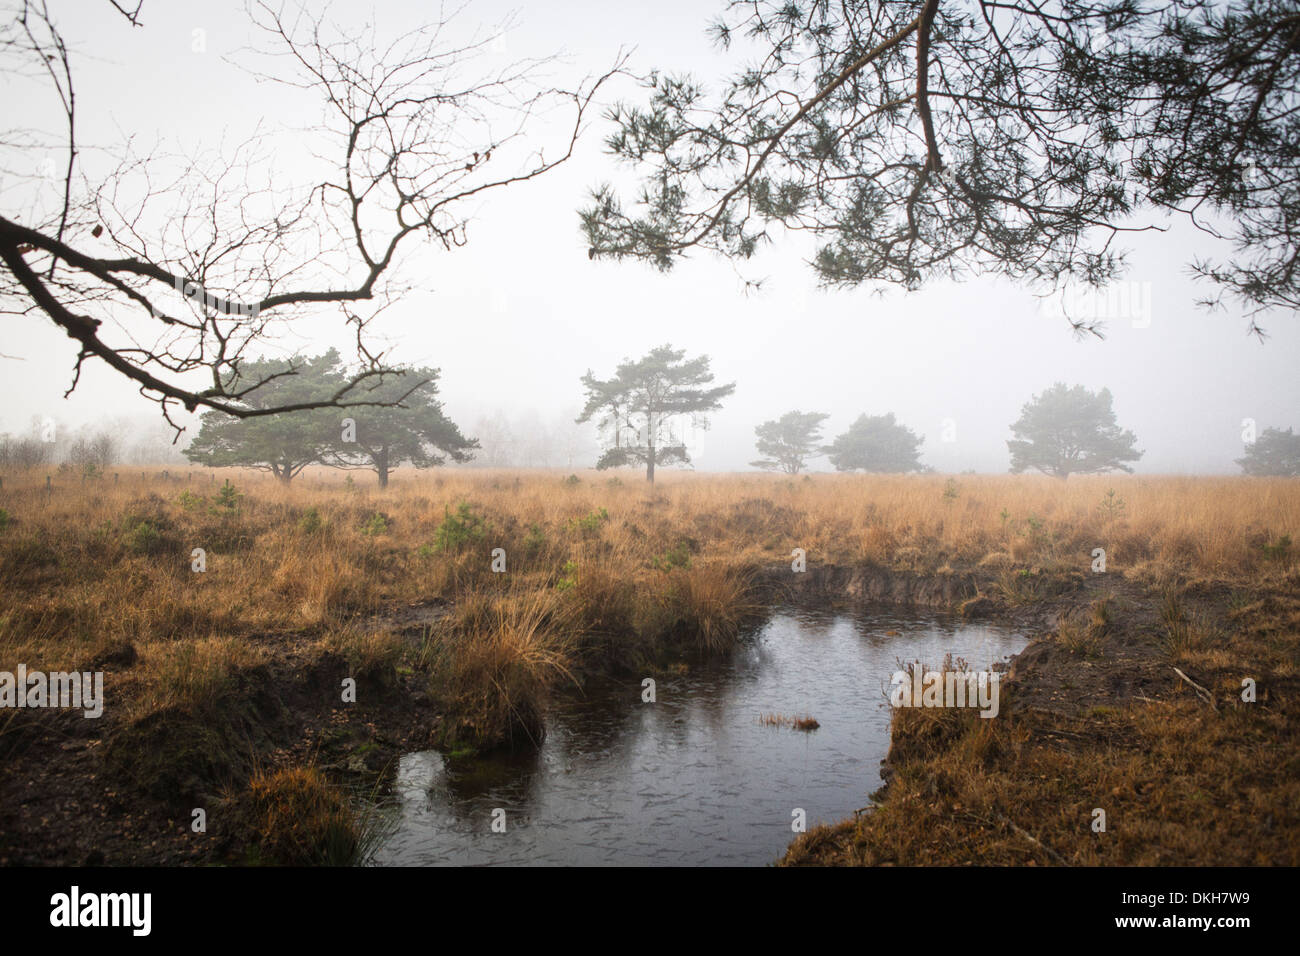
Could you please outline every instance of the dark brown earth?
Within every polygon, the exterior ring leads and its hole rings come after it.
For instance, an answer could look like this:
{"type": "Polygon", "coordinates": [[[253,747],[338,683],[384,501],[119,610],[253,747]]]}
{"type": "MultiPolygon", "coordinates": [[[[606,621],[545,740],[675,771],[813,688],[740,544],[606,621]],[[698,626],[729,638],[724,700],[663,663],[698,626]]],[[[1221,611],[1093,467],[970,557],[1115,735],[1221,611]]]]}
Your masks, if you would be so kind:
{"type": "MultiPolygon", "coordinates": [[[[424,675],[385,672],[352,674],[342,657],[319,650],[316,633],[254,634],[248,639],[266,649],[268,664],[240,672],[237,688],[221,708],[222,721],[163,711],[130,726],[115,725],[109,716],[89,721],[74,712],[51,710],[10,711],[14,721],[3,736],[5,773],[0,778],[0,865],[165,865],[240,861],[245,839],[233,824],[239,794],[253,767],[310,762],[358,787],[370,787],[394,768],[401,753],[431,747],[442,719],[426,690],[424,675]],[[358,679],[357,704],[343,704],[340,686],[347,675],[358,679]],[[192,811],[199,806],[207,812],[207,833],[191,832],[192,811]]],[[[447,611],[443,603],[394,607],[373,621],[417,643],[428,623],[447,611]]],[[[128,645],[118,650],[117,665],[129,667],[134,655],[128,645]]]]}

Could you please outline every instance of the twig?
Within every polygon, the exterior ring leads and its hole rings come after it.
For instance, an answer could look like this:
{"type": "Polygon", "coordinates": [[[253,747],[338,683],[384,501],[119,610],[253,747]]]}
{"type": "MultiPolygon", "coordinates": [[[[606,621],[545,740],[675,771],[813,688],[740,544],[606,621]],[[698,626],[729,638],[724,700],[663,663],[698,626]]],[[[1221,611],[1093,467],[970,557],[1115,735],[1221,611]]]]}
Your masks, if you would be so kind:
{"type": "Polygon", "coordinates": [[[1212,693],[1207,689],[1196,683],[1177,667],[1172,667],[1176,674],[1194,688],[1201,697],[1217,712],[1217,708],[1212,693]]]}
{"type": "Polygon", "coordinates": [[[999,815],[999,818],[1016,833],[1020,835],[1047,852],[1056,862],[1063,866],[1071,865],[1055,850],[1040,841],[1030,833],[1017,825],[1009,819],[999,815]]]}
{"type": "Polygon", "coordinates": [[[1006,825],[1015,833],[1025,838],[1051,856],[1054,861],[1063,866],[1070,866],[1069,862],[1055,850],[1043,843],[1027,831],[1020,827],[1002,814],[994,813],[989,817],[985,817],[970,811],[965,811],[963,815],[980,823],[992,826],[995,821],[1006,825]]]}

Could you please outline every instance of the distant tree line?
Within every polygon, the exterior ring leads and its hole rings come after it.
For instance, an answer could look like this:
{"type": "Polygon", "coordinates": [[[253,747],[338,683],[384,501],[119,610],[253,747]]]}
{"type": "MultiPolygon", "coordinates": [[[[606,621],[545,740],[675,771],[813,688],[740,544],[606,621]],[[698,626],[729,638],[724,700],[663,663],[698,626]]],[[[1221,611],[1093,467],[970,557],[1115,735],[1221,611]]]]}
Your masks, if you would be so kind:
{"type": "MultiPolygon", "coordinates": [[[[1118,427],[1109,389],[1093,392],[1080,385],[1073,386],[1057,383],[1028,402],[1011,428],[1014,437],[1007,442],[1013,474],[1033,470],[1064,479],[1071,474],[1091,474],[1117,470],[1131,472],[1129,464],[1142,458],[1133,432],[1118,427]]],[[[820,428],[829,415],[793,411],[755,427],[757,449],[764,457],[750,464],[761,469],[799,474],[811,459],[825,453],[836,470],[899,473],[929,470],[920,461],[921,436],[896,421],[892,413],[876,416],[862,415],[829,445],[822,446],[820,428]]],[[[1247,475],[1300,477],[1300,436],[1289,429],[1266,428],[1254,442],[1247,444],[1245,456],[1235,461],[1247,475]]]]}
{"type": "MultiPolygon", "coordinates": [[[[1016,474],[1032,469],[1064,479],[1074,473],[1096,473],[1117,469],[1131,472],[1126,463],[1141,458],[1133,433],[1118,428],[1108,389],[1094,393],[1081,386],[1068,387],[1060,382],[1028,402],[1011,428],[1014,438],[1007,443],[1011,456],[1011,471],[1016,474]]],[[[893,413],[874,416],[863,414],[828,445],[820,446],[820,424],[829,416],[795,411],[756,427],[757,449],[766,457],[752,463],[757,467],[797,474],[811,458],[824,453],[837,471],[904,473],[929,470],[919,459],[923,438],[896,420],[893,413]]]]}
{"type": "Polygon", "coordinates": [[[123,420],[72,428],[51,418],[34,417],[27,432],[18,434],[0,433],[0,471],[20,471],[41,468],[54,468],[86,475],[102,474],[114,465],[170,463],[184,460],[172,444],[166,429],[153,420],[145,428],[138,422],[123,420]]]}
{"type": "MultiPolygon", "coordinates": [[[[199,433],[182,454],[191,462],[212,467],[237,466],[267,470],[286,485],[309,465],[371,470],[385,488],[394,469],[406,465],[422,468],[470,461],[481,448],[479,440],[464,436],[438,400],[439,369],[419,368],[369,386],[377,403],[344,412],[326,407],[243,418],[213,410],[203,414],[199,433]]],[[[607,380],[589,371],[581,378],[587,401],[576,423],[598,422],[604,446],[595,467],[637,466],[651,483],[659,466],[691,463],[679,426],[684,418],[701,428],[736,388],[735,383],[715,385],[708,355],[688,359],[685,352],[664,344],[638,360],[624,360],[607,380]]],[[[1056,383],[1024,404],[1007,443],[1013,474],[1032,470],[1064,479],[1070,475],[1125,471],[1142,457],[1135,434],[1118,426],[1110,391],[1056,383]]],[[[923,438],[889,413],[860,416],[827,444],[821,433],[829,414],[794,410],[756,426],[757,468],[796,475],[823,454],[838,472],[907,473],[933,470],[920,461],[923,438]]],[[[0,434],[0,469],[20,470],[52,465],[96,476],[123,459],[124,435],[133,431],[128,423],[69,431],[48,420],[34,419],[28,435],[0,434]]],[[[348,381],[349,373],[336,350],[321,355],[249,361],[238,372],[257,384],[245,398],[252,409],[309,404],[348,381]]],[[[1300,437],[1293,429],[1265,428],[1236,462],[1247,475],[1300,477],[1300,437]]],[[[485,420],[489,466],[526,466],[506,449],[516,441],[501,415],[485,420]]],[[[569,460],[581,450],[572,432],[559,436],[569,460]]],[[[158,454],[137,440],[133,458],[158,454]]]]}
{"type": "MultiPolygon", "coordinates": [[[[599,469],[632,465],[644,468],[647,480],[653,483],[657,466],[691,463],[677,424],[688,415],[694,423],[707,428],[708,418],[735,389],[735,384],[714,385],[709,356],[688,359],[685,352],[664,344],[638,360],[624,359],[610,379],[597,378],[590,370],[581,379],[588,400],[577,422],[597,422],[606,446],[595,466],[599,469]]],[[[1007,443],[1013,474],[1033,470],[1064,479],[1073,474],[1092,474],[1116,471],[1133,472],[1129,464],[1143,457],[1134,433],[1118,425],[1110,391],[1056,383],[1027,402],[1010,428],[1013,436],[1007,443]]],[[[931,470],[920,459],[923,438],[889,413],[859,416],[844,433],[823,445],[822,428],[829,414],[794,410],[756,426],[756,447],[761,457],[751,462],[752,467],[794,475],[804,471],[812,459],[825,455],[837,472],[905,473],[931,470]]],[[[1300,475],[1300,435],[1267,428],[1238,463],[1248,475],[1300,475]]]]}

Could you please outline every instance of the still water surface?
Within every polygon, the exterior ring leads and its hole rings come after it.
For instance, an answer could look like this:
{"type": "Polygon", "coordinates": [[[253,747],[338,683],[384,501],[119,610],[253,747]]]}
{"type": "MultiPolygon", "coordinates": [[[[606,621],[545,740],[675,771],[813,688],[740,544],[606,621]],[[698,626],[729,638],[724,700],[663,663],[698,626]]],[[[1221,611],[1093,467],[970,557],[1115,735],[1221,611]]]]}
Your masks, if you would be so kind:
{"type": "Polygon", "coordinates": [[[584,696],[563,697],[550,710],[546,742],[532,753],[448,763],[436,750],[404,755],[398,771],[388,833],[373,860],[378,865],[508,864],[764,865],[780,856],[791,839],[792,810],[803,808],[809,825],[841,820],[868,803],[868,795],[880,785],[880,764],[889,746],[888,682],[902,661],[937,666],[949,652],[982,671],[1020,651],[1028,640],[1016,631],[922,611],[890,607],[853,613],[781,609],[726,661],[694,666],[686,673],[653,673],[657,701],[643,704],[640,679],[589,686],[584,696]],[[809,733],[762,724],[761,714],[812,715],[821,727],[809,733]],[[504,809],[506,833],[492,832],[493,810],[504,809]]]}

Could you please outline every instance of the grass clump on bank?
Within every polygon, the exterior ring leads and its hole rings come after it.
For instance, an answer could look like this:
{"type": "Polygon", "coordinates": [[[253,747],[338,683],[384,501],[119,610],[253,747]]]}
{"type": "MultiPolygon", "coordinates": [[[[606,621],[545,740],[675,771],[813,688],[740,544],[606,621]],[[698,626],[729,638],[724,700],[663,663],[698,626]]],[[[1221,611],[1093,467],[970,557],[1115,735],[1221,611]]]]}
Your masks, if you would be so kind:
{"type": "Polygon", "coordinates": [[[247,842],[248,863],[296,866],[349,866],[363,862],[374,847],[376,832],[374,820],[355,809],[345,793],[329,783],[318,767],[307,765],[268,770],[258,768],[249,781],[246,792],[239,796],[247,842]]]}

